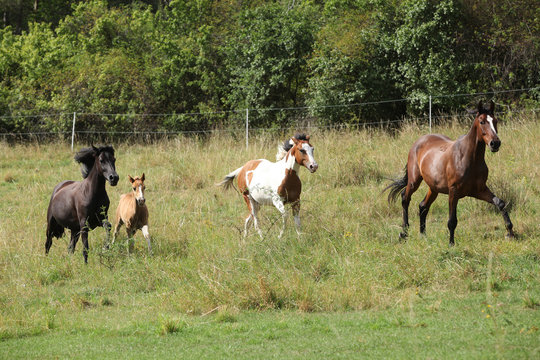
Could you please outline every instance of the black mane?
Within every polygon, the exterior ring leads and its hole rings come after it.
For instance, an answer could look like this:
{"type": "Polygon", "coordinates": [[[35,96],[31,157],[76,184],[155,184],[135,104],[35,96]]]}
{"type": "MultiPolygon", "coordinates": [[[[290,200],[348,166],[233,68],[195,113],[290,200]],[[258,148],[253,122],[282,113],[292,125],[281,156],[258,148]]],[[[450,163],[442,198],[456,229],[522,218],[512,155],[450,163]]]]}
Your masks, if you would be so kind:
{"type": "MultiPolygon", "coordinates": [[[[288,152],[293,146],[290,142],[290,139],[284,141],[283,148],[284,151],[288,152]]],[[[295,134],[294,138],[295,138],[298,140],[302,140],[307,141],[307,135],[303,133],[297,133],[299,134],[295,134]]]]}
{"type": "Polygon", "coordinates": [[[87,177],[94,164],[95,159],[100,153],[105,152],[110,152],[114,157],[114,150],[112,146],[103,146],[97,147],[91,146],[93,147],[85,148],[81,149],[74,157],[75,161],[81,164],[81,172],[83,179],[87,177]]]}

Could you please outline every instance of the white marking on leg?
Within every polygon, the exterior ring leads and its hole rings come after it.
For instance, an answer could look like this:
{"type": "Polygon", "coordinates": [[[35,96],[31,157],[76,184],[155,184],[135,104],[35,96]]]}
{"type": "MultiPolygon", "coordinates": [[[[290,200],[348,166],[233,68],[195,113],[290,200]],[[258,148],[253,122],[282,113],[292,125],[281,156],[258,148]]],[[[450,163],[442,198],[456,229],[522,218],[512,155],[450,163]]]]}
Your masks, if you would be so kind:
{"type": "Polygon", "coordinates": [[[147,242],[148,246],[148,251],[150,252],[152,251],[151,246],[151,240],[150,235],[148,229],[148,225],[144,225],[141,230],[147,242]]]}
{"type": "Polygon", "coordinates": [[[285,207],[281,199],[279,198],[274,198],[273,201],[274,206],[278,209],[282,216],[282,227],[280,232],[278,238],[281,238],[284,232],[286,224],[286,221],[287,215],[285,207]]]}

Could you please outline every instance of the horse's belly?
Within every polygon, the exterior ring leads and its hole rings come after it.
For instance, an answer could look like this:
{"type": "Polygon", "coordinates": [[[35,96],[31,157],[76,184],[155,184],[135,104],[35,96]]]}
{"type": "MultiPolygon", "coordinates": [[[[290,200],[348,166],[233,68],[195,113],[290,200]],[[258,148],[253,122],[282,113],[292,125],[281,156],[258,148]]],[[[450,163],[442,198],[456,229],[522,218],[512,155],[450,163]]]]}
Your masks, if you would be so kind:
{"type": "Polygon", "coordinates": [[[273,204],[273,200],[278,197],[277,192],[270,187],[260,186],[255,185],[249,187],[249,194],[252,199],[258,203],[262,205],[269,205],[273,204]]]}
{"type": "Polygon", "coordinates": [[[447,173],[445,164],[446,162],[444,158],[447,154],[439,148],[436,148],[426,152],[422,157],[419,162],[420,173],[423,179],[433,192],[434,191],[441,193],[448,193],[448,188],[447,173]]]}

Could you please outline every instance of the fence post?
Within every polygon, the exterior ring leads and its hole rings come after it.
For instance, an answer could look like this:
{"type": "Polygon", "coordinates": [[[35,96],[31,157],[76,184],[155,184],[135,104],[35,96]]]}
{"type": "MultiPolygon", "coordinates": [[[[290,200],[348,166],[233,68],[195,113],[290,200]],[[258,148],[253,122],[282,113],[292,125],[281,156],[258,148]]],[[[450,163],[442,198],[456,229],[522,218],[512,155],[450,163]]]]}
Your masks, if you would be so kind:
{"type": "Polygon", "coordinates": [[[246,116],[245,127],[246,145],[246,150],[248,149],[249,143],[249,110],[250,109],[246,108],[246,116]]]}
{"type": "Polygon", "coordinates": [[[76,116],[76,112],[74,112],[73,115],[72,133],[71,142],[71,150],[73,153],[74,144],[75,128],[76,116]]]}
{"type": "Polygon", "coordinates": [[[432,97],[430,94],[429,99],[429,131],[431,134],[432,128],[432,97]]]}

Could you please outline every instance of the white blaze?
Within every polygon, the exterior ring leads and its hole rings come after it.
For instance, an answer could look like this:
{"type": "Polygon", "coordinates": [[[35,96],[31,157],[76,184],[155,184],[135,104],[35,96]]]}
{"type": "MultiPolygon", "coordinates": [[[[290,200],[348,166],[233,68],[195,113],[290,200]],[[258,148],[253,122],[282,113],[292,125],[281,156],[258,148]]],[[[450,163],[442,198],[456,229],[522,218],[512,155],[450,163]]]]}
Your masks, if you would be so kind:
{"type": "Polygon", "coordinates": [[[497,132],[493,124],[493,119],[492,117],[488,115],[487,117],[487,121],[488,121],[494,133],[497,134],[497,132]]]}
{"type": "Polygon", "coordinates": [[[303,148],[306,152],[308,156],[308,158],[311,164],[315,164],[315,162],[313,152],[313,147],[312,147],[308,144],[307,143],[303,143],[302,146],[303,148]]]}

